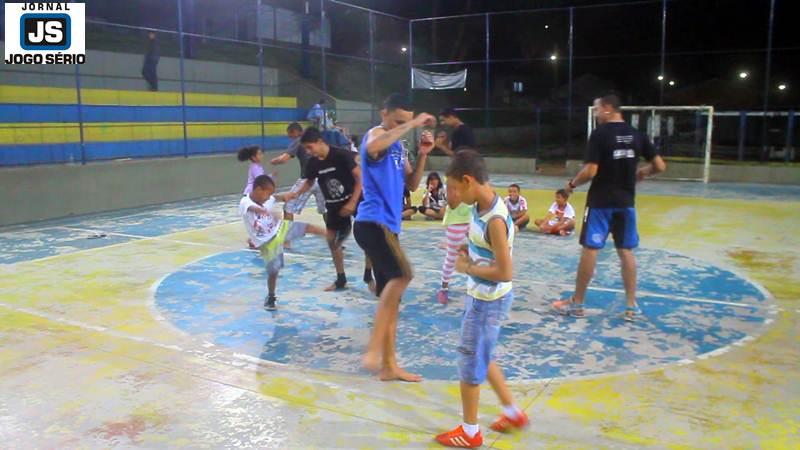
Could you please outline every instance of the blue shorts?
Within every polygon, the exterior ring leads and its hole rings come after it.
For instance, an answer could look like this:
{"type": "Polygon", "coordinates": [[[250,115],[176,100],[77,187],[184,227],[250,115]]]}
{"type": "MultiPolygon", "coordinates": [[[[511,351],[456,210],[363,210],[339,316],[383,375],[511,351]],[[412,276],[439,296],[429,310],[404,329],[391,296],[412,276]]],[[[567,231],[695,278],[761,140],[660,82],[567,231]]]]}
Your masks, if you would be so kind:
{"type": "Polygon", "coordinates": [[[587,207],[585,212],[583,226],[580,238],[580,244],[586,248],[595,249],[602,249],[605,245],[610,232],[613,236],[615,247],[619,249],[632,249],[639,246],[639,237],[637,229],[636,212],[634,208],[591,208],[587,207]]]}
{"type": "Polygon", "coordinates": [[[483,383],[486,379],[489,365],[494,359],[494,350],[499,334],[502,321],[507,319],[513,298],[513,290],[503,297],[493,301],[484,301],[467,296],[465,300],[465,310],[462,317],[461,340],[458,350],[460,354],[459,365],[460,380],[466,383],[477,385],[483,383]]]}

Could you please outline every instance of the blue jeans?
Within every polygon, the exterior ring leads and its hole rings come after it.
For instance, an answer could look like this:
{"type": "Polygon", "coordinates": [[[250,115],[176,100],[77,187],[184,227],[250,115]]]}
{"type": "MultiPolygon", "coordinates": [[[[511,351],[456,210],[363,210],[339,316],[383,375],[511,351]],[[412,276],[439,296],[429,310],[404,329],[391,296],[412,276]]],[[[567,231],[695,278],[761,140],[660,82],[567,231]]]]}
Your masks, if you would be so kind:
{"type": "Polygon", "coordinates": [[[460,354],[459,365],[459,373],[461,381],[475,385],[483,383],[486,379],[489,365],[494,359],[494,349],[496,345],[502,321],[506,320],[513,300],[513,290],[499,299],[492,301],[485,301],[467,297],[465,301],[465,308],[462,319],[461,334],[461,340],[458,350],[460,354]]]}

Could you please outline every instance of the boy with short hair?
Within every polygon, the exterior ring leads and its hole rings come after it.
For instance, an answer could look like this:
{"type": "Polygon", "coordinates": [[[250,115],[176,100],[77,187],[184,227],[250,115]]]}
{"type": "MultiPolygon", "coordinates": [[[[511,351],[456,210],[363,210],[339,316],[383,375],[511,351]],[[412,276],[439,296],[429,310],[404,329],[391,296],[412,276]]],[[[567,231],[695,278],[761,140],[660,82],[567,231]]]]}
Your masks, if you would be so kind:
{"type": "Polygon", "coordinates": [[[530,221],[528,211],[527,200],[520,195],[520,186],[516,184],[511,184],[508,189],[508,195],[505,199],[505,204],[513,220],[515,226],[518,231],[526,228],[530,221]]]}
{"type": "MultiPolygon", "coordinates": [[[[327,232],[327,239],[337,274],[336,281],[324,290],[329,291],[346,289],[347,281],[344,266],[343,243],[352,233],[352,218],[356,213],[362,194],[362,172],[356,161],[356,154],[348,149],[332,146],[323,140],[322,133],[317,128],[309,127],[300,138],[301,144],[311,156],[306,165],[305,174],[306,182],[294,195],[301,195],[318,184],[326,200],[326,212],[324,216],[327,232]]],[[[367,259],[365,266],[365,282],[374,290],[371,265],[367,259]]]]}
{"type": "Polygon", "coordinates": [[[515,233],[513,220],[504,203],[494,191],[488,180],[488,172],[483,158],[475,150],[463,150],[456,153],[447,172],[449,186],[457,192],[462,202],[474,205],[470,224],[468,253],[463,250],[456,261],[456,270],[468,276],[467,297],[465,301],[465,311],[462,317],[459,370],[464,423],[453,430],[436,436],[436,440],[443,445],[450,447],[474,448],[482,445],[483,440],[478,423],[478,413],[480,386],[487,379],[503,405],[503,413],[490,427],[497,432],[505,432],[526,427],[530,421],[526,415],[514,402],[512,395],[505,382],[502,370],[495,361],[493,353],[500,331],[500,324],[506,317],[513,301],[512,278],[512,250],[515,233]]]}
{"type": "Polygon", "coordinates": [[[553,235],[567,236],[574,230],[576,214],[572,205],[568,203],[569,194],[565,189],[561,189],[555,192],[555,202],[551,205],[545,218],[535,220],[535,224],[542,233],[555,234],[553,235]]]}
{"type": "Polygon", "coordinates": [[[283,249],[283,244],[303,236],[309,233],[325,237],[325,231],[318,227],[304,223],[281,219],[273,215],[270,211],[276,200],[285,201],[288,194],[273,194],[275,190],[275,183],[268,175],[260,175],[254,180],[252,191],[240,200],[239,211],[251,241],[256,249],[258,249],[265,263],[268,275],[268,292],[264,306],[267,311],[276,311],[276,299],[275,292],[279,270],[284,266],[283,249]]]}

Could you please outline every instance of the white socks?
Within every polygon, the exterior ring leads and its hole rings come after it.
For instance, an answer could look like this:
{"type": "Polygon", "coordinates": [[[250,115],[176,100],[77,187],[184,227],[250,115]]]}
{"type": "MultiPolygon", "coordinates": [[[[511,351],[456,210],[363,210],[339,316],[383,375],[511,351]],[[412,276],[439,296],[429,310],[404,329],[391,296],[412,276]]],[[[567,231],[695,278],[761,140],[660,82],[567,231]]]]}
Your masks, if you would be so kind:
{"type": "Polygon", "coordinates": [[[518,407],[514,404],[507,406],[503,406],[503,414],[512,419],[515,419],[519,417],[519,413],[520,411],[518,407]]]}
{"type": "Polygon", "coordinates": [[[480,430],[480,425],[478,424],[472,424],[462,423],[462,427],[465,433],[471,438],[475,436],[480,430]]]}

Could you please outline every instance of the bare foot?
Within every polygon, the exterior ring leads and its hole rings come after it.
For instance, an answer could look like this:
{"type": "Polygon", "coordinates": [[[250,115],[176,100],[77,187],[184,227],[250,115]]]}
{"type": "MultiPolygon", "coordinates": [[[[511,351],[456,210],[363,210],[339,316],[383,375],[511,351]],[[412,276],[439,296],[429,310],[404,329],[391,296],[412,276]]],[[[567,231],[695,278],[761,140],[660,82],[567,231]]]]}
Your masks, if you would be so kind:
{"type": "Polygon", "coordinates": [[[366,352],[362,358],[362,367],[371,373],[375,374],[380,371],[380,354],[377,352],[366,352]]]}
{"type": "Polygon", "coordinates": [[[346,288],[337,288],[336,284],[335,283],[329,286],[324,289],[325,292],[330,292],[339,290],[343,290],[346,288]]]}
{"type": "Polygon", "coordinates": [[[416,382],[420,382],[423,380],[421,376],[416,374],[413,374],[402,369],[398,367],[393,369],[383,368],[380,372],[380,381],[393,381],[416,382]]]}

